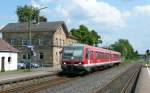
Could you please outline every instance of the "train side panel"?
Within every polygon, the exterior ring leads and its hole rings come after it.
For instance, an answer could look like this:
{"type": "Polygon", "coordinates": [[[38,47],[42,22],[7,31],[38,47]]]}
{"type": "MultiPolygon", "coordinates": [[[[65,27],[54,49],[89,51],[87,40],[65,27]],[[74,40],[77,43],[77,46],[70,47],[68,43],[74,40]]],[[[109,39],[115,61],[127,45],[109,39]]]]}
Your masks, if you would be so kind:
{"type": "MultiPolygon", "coordinates": [[[[63,57],[62,68],[63,70],[70,71],[76,71],[74,72],[82,70],[85,71],[90,71],[91,69],[92,68],[100,66],[109,65],[116,63],[122,62],[121,61],[121,56],[120,58],[121,54],[118,52],[116,52],[114,51],[101,48],[99,48],[87,45],[82,45],[83,49],[82,47],[82,50],[79,50],[82,51],[81,58],[80,60],[77,60],[75,56],[72,54],[70,53],[72,53],[75,52],[76,54],[76,49],[75,51],[76,48],[72,50],[74,52],[69,51],[67,52],[71,54],[70,55],[71,55],[73,56],[65,57],[69,59],[64,59],[63,57]]],[[[74,46],[70,46],[70,50],[71,48],[72,47],[74,46]]],[[[77,51],[79,51],[78,48],[77,47],[77,51]]],[[[69,55],[69,54],[66,54],[68,55],[69,55]]]]}

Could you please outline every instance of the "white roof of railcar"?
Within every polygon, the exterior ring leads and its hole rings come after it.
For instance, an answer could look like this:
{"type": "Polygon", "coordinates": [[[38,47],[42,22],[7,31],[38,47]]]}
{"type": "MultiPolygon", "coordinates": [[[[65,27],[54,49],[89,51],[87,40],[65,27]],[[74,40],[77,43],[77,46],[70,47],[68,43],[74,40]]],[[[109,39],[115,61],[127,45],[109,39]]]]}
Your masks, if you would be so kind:
{"type": "Polygon", "coordinates": [[[84,48],[84,46],[92,48],[94,48],[95,52],[97,50],[101,50],[101,52],[111,53],[110,52],[113,54],[117,54],[122,55],[120,54],[122,53],[111,50],[105,49],[100,47],[96,47],[84,44],[70,44],[72,45],[67,45],[63,47],[76,46],[83,46],[84,48]]]}

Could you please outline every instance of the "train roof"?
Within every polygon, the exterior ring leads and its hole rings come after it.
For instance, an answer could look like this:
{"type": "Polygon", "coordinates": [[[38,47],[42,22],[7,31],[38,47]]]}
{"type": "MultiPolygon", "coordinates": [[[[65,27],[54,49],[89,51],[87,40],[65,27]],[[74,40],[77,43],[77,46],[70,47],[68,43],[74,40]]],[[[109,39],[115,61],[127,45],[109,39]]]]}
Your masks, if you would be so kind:
{"type": "Polygon", "coordinates": [[[111,52],[113,54],[117,54],[121,55],[121,53],[116,51],[106,49],[99,47],[92,46],[84,44],[70,44],[72,45],[67,45],[63,47],[68,47],[79,46],[84,47],[93,48],[95,50],[93,51],[102,50],[100,51],[109,53],[111,52]]]}

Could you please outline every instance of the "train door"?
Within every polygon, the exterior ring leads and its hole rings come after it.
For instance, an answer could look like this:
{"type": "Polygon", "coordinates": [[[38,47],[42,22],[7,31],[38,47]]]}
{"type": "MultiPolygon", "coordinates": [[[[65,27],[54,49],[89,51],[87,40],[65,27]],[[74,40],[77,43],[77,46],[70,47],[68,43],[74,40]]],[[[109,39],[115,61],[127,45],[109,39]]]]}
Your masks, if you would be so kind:
{"type": "Polygon", "coordinates": [[[86,49],[86,56],[87,64],[88,64],[92,63],[90,61],[90,50],[88,49],[86,49]]]}
{"type": "Polygon", "coordinates": [[[4,64],[5,66],[4,61],[5,61],[5,57],[2,57],[1,60],[1,72],[4,72],[5,70],[5,69],[4,66],[5,68],[4,64]]]}
{"type": "Polygon", "coordinates": [[[91,63],[94,63],[93,51],[90,52],[90,57],[91,63]]]}

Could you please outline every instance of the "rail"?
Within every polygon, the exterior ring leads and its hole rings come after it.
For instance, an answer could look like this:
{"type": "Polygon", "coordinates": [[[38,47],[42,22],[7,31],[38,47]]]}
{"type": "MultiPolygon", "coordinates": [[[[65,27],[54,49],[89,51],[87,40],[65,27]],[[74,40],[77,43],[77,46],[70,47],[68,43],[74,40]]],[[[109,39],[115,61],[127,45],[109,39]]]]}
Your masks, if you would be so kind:
{"type": "Polygon", "coordinates": [[[30,81],[32,80],[44,78],[56,75],[56,73],[52,74],[53,73],[49,73],[45,74],[38,75],[32,76],[30,76],[18,78],[10,79],[2,81],[0,81],[0,91],[5,89],[5,87],[13,85],[21,82],[30,81]]]}
{"type": "Polygon", "coordinates": [[[18,86],[13,87],[15,86],[13,86],[9,88],[3,89],[5,90],[0,90],[0,93],[35,93],[41,90],[52,87],[57,85],[71,81],[77,79],[81,77],[70,78],[64,77],[56,77],[52,79],[44,79],[36,81],[32,80],[34,81],[23,83],[25,84],[19,85],[18,83],[18,86]]]}
{"type": "Polygon", "coordinates": [[[134,91],[137,79],[139,75],[142,65],[142,63],[140,62],[138,63],[133,64],[131,67],[130,67],[123,73],[119,74],[121,75],[116,76],[116,78],[112,79],[111,82],[110,82],[103,86],[105,87],[102,88],[97,90],[95,93],[134,93],[134,91]]]}

